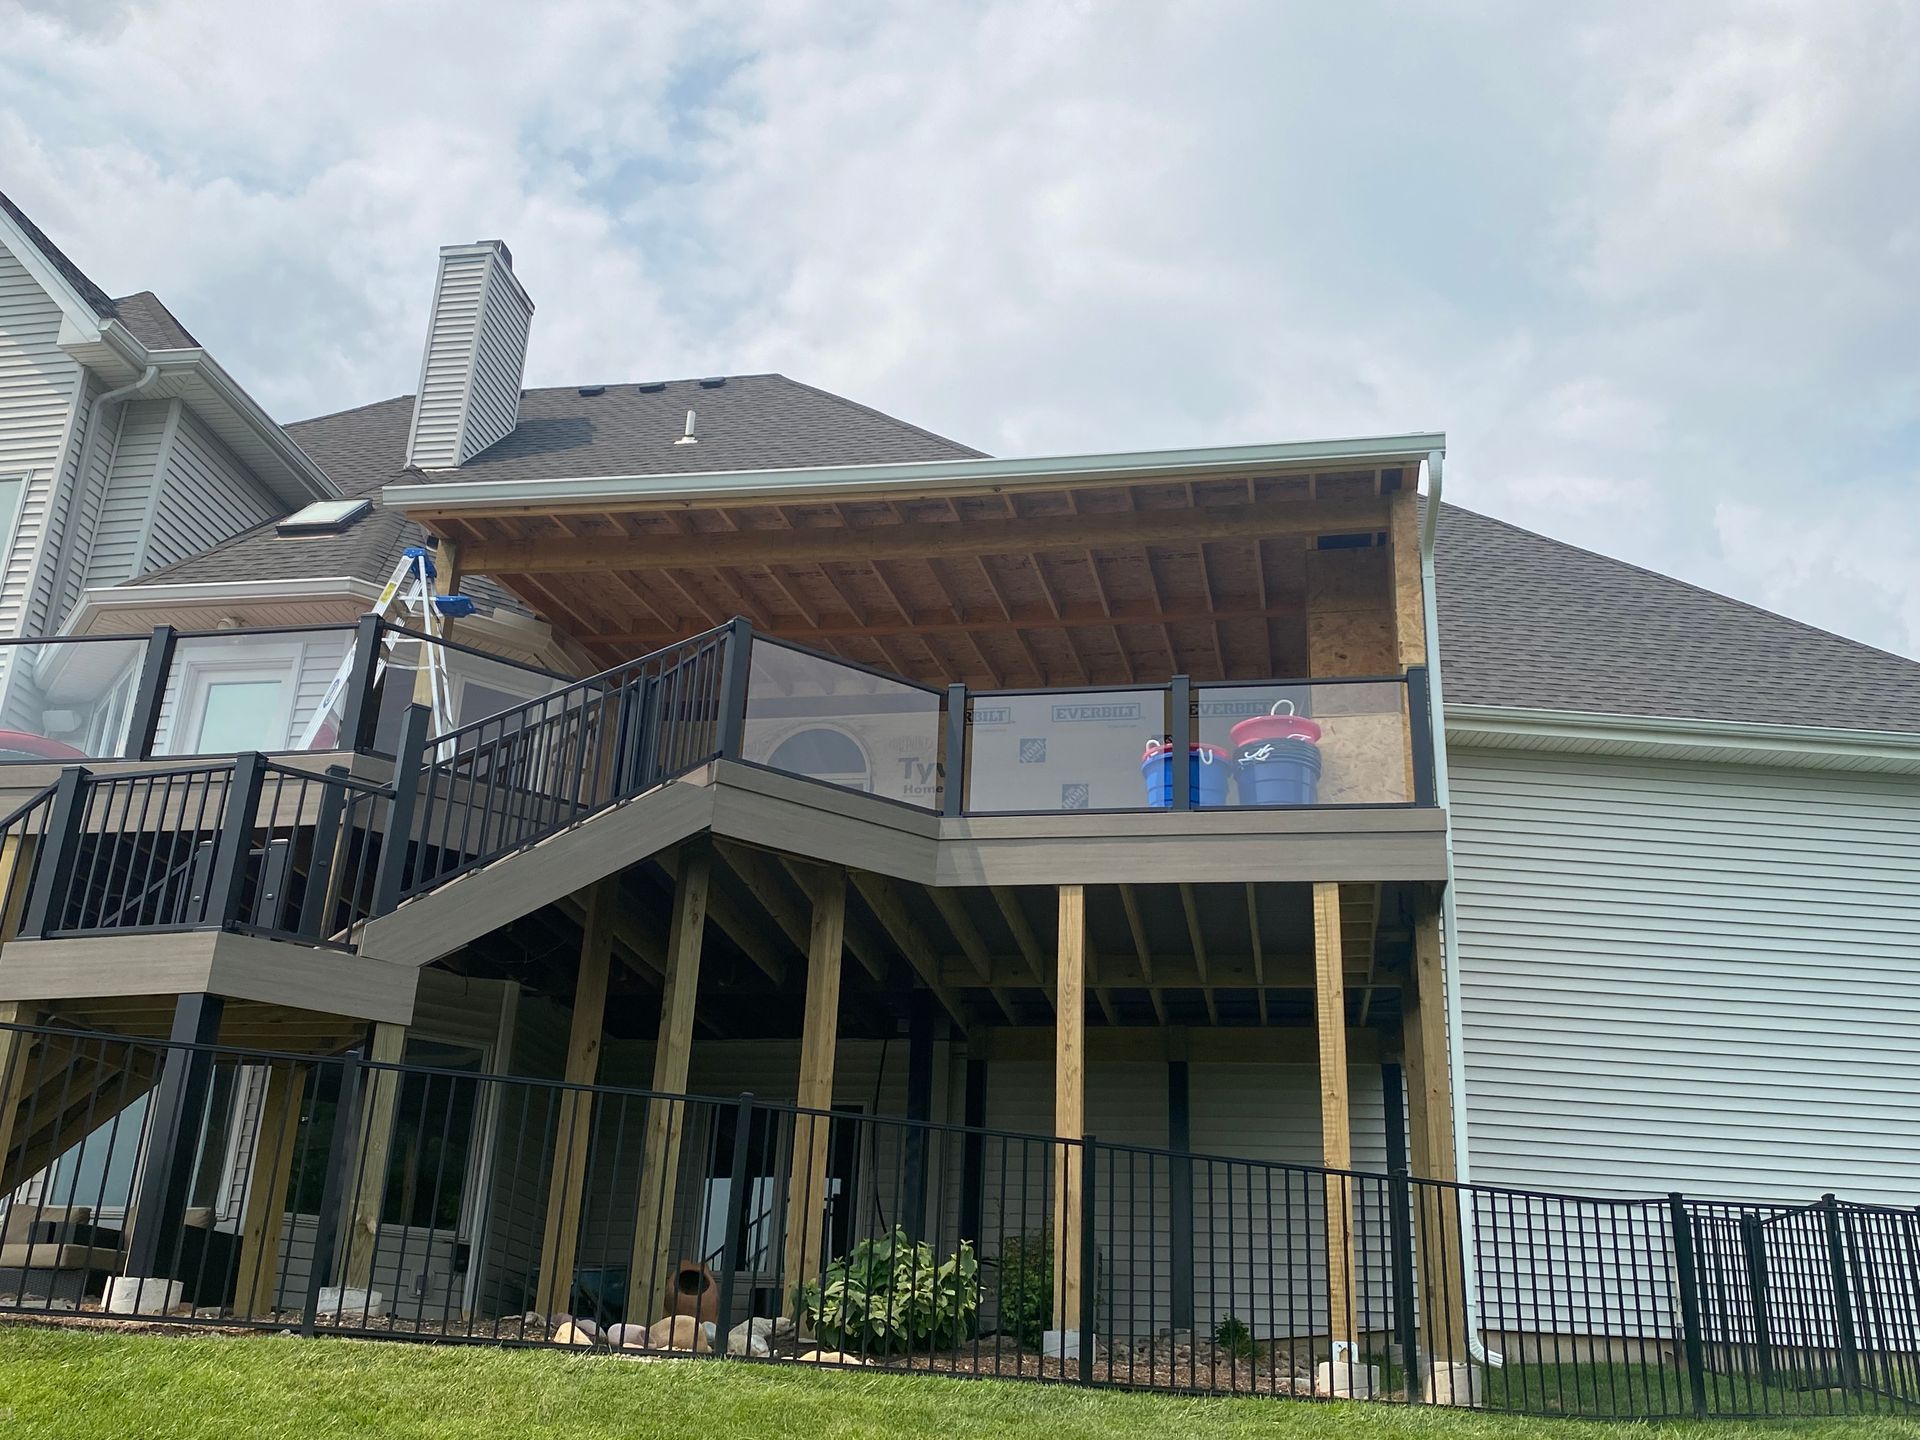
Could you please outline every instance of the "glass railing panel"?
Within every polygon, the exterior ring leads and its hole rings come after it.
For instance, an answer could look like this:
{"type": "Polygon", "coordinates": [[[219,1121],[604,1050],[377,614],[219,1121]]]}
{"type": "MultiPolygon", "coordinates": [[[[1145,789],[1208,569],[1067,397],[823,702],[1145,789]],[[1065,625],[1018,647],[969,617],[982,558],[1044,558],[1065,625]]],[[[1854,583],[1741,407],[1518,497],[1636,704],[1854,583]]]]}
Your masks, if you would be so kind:
{"type": "Polygon", "coordinates": [[[481,652],[465,646],[390,628],[387,663],[378,683],[376,719],[372,747],[376,754],[393,755],[408,707],[416,702],[430,705],[428,683],[420,674],[429,656],[437,656],[446,678],[449,729],[456,729],[547,696],[576,683],[574,679],[481,652]]]}
{"type": "Polygon", "coordinates": [[[93,639],[60,639],[0,645],[0,762],[65,762],[116,757],[122,754],[149,638],[143,636],[93,639]]]}
{"type": "Polygon", "coordinates": [[[758,637],[753,639],[742,755],[746,760],[819,781],[931,809],[938,805],[942,732],[940,692],[758,637]]]}
{"type": "Polygon", "coordinates": [[[254,631],[181,636],[176,643],[165,685],[153,749],[155,756],[218,756],[249,750],[277,752],[343,749],[338,729],[346,698],[344,686],[320,714],[323,700],[349,656],[356,636],[352,626],[298,630],[254,631]]]}
{"type": "Polygon", "coordinates": [[[984,693],[971,696],[967,732],[967,785],[964,808],[973,813],[1151,809],[1155,799],[1151,792],[1165,766],[1158,758],[1168,733],[1167,692],[1157,687],[1110,690],[984,693]],[[1148,746],[1156,747],[1154,761],[1148,761],[1148,746]]]}
{"type": "MultiPolygon", "coordinates": [[[[1387,804],[1413,801],[1405,684],[1397,679],[1196,686],[1194,737],[1209,758],[1224,764],[1227,784],[1206,791],[1211,803],[1229,806],[1387,804]]],[[[1207,802],[1198,786],[1193,793],[1196,808],[1207,802]]]]}

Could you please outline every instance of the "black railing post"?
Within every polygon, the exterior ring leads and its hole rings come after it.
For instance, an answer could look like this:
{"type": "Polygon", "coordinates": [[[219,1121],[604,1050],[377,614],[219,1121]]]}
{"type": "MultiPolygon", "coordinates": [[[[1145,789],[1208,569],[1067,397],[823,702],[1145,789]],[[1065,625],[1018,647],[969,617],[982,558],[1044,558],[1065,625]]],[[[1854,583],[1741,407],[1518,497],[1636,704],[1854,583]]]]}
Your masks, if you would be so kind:
{"type": "MultiPolygon", "coordinates": [[[[169,1259],[179,1254],[198,1144],[204,1126],[215,1056],[201,1047],[216,1041],[225,1003],[220,995],[187,992],[176,999],[170,1036],[152,1099],[137,1193],[131,1206],[132,1226],[126,1245],[125,1276],[139,1281],[185,1279],[170,1273],[169,1259]]],[[[148,1306],[142,1284],[135,1312],[164,1312],[169,1302],[164,1296],[159,1306],[148,1306]]]]}
{"type": "Polygon", "coordinates": [[[1172,768],[1171,809],[1185,811],[1191,808],[1192,691],[1190,677],[1183,675],[1174,675],[1169,684],[1169,744],[1172,768]]]}
{"type": "Polygon", "coordinates": [[[369,917],[387,914],[398,906],[406,887],[407,863],[414,817],[432,717],[429,708],[415,704],[408,708],[395,761],[390,800],[369,917]]]}
{"type": "Polygon", "coordinates": [[[714,1349],[723,1360],[727,1355],[727,1336],[731,1330],[735,1280],[741,1265],[740,1242],[746,1216],[746,1194],[749,1182],[750,1139],[754,1112],[754,1096],[750,1093],[741,1093],[735,1112],[735,1132],[722,1252],[722,1269],[719,1278],[718,1317],[714,1349]]]}
{"type": "Polygon", "coordinates": [[[1390,1061],[1381,1065],[1388,1170],[1389,1242],[1392,1257],[1393,1319],[1409,1403],[1419,1404],[1423,1397],[1414,1297],[1415,1271],[1412,1200],[1405,1115],[1403,1066],[1390,1061]]]}
{"type": "Polygon", "coordinates": [[[1408,667],[1406,678],[1412,764],[1413,803],[1422,806],[1434,806],[1437,802],[1435,771],[1434,732],[1428,669],[1424,666],[1408,667]]]}
{"type": "Polygon", "coordinates": [[[46,938],[50,929],[57,930],[65,919],[74,871],[78,858],[91,781],[90,771],[81,765],[63,768],[55,784],[46,830],[40,841],[41,852],[34,875],[33,884],[18,933],[21,938],[46,938]]]}
{"type": "Polygon", "coordinates": [[[238,923],[244,897],[255,826],[264,778],[264,757],[258,752],[243,752],[235,757],[214,854],[210,882],[199,924],[228,930],[238,923]]]}
{"type": "Polygon", "coordinates": [[[1097,1325],[1098,1277],[1095,1140],[1091,1134],[1081,1139],[1081,1190],[1079,1211],[1080,1287],[1078,1326],[1078,1378],[1082,1384],[1092,1384],[1097,1325]]]}
{"type": "Polygon", "coordinates": [[[1823,1195],[1820,1203],[1825,1225],[1842,1384],[1848,1389],[1857,1391],[1860,1386],[1859,1356],[1854,1321],[1848,1261],[1839,1202],[1834,1194],[1823,1195]]]}
{"type": "Polygon", "coordinates": [[[302,905],[295,927],[296,933],[307,938],[320,939],[332,933],[332,896],[333,872],[341,829],[349,793],[344,783],[349,773],[345,766],[332,766],[326,770],[316,817],[302,905]]]}
{"type": "Polygon", "coordinates": [[[942,764],[941,814],[955,818],[962,816],[965,791],[965,750],[967,707],[967,686],[957,683],[947,686],[942,764]]]}
{"type": "Polygon", "coordinates": [[[371,751],[378,717],[375,689],[378,679],[385,624],[379,615],[368,613],[360,617],[355,634],[352,665],[347,682],[336,743],[340,748],[359,753],[371,751]]]}
{"type": "Polygon", "coordinates": [[[1194,1328],[1195,1235],[1193,1164],[1191,1156],[1191,1102],[1189,1061],[1181,1059],[1167,1061],[1169,1154],[1168,1167],[1169,1323],[1174,1332],[1194,1328]]]}
{"type": "Polygon", "coordinates": [[[1678,1192],[1668,1195],[1671,1224],[1671,1236],[1681,1312],[1682,1337],[1693,1415],[1703,1420],[1709,1414],[1704,1340],[1697,1268],[1691,1215],[1684,1197],[1678,1192]]]}
{"type": "MultiPolygon", "coordinates": [[[[321,1289],[329,1283],[341,1228],[341,1214],[360,1142],[359,1098],[362,1087],[364,1055],[358,1047],[343,1057],[331,1139],[326,1160],[302,1323],[302,1334],[313,1336],[321,1289]]],[[[309,1082],[317,1099],[322,1074],[317,1067],[309,1082]]]]}
{"type": "Polygon", "coordinates": [[[985,1176],[985,1138],[983,1134],[987,1116],[987,1060],[977,1041],[970,1045],[964,1068],[963,1123],[966,1129],[962,1144],[960,1193],[958,1203],[958,1239],[972,1243],[977,1254],[980,1247],[984,1202],[985,1176]]]}
{"type": "Polygon", "coordinates": [[[728,622],[725,654],[723,662],[718,725],[718,753],[724,758],[737,760],[742,757],[744,746],[744,731],[748,698],[753,633],[750,623],[743,618],[737,617],[728,622]]]}
{"type": "Polygon", "coordinates": [[[906,1089],[906,1117],[908,1121],[903,1147],[900,1223],[912,1241],[924,1240],[927,1210],[929,1130],[925,1128],[931,1120],[934,1053],[935,996],[922,986],[909,995],[908,1047],[906,1089]]]}
{"type": "Polygon", "coordinates": [[[1773,1351],[1770,1326],[1768,1270],[1765,1251],[1765,1226],[1758,1213],[1744,1212],[1739,1223],[1758,1377],[1763,1387],[1774,1383],[1773,1351]]]}
{"type": "Polygon", "coordinates": [[[155,628],[145,651],[122,753],[127,759],[147,759],[151,757],[178,633],[172,625],[162,624],[155,628]]]}

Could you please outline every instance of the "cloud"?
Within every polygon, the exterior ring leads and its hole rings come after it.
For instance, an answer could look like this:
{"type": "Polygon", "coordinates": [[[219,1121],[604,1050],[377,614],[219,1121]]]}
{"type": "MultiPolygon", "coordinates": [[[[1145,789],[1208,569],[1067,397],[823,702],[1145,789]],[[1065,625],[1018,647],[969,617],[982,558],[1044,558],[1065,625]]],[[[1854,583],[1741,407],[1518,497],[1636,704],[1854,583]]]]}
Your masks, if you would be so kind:
{"type": "Polygon", "coordinates": [[[1901,177],[1920,143],[1920,3],[1533,6],[1520,0],[1298,7],[1215,0],[1175,6],[986,0],[966,6],[897,6],[873,0],[417,5],[118,4],[8,11],[0,0],[0,146],[7,188],[110,290],[157,289],[269,407],[291,418],[408,390],[416,372],[435,247],[484,235],[506,238],[536,302],[532,384],[779,368],[1002,454],[1447,429],[1450,495],[1495,514],[1911,652],[1920,652],[1920,556],[1906,527],[1920,399],[1920,197],[1901,177]],[[1878,516],[1885,559],[1833,529],[1802,578],[1794,537],[1826,512],[1878,516]]]}

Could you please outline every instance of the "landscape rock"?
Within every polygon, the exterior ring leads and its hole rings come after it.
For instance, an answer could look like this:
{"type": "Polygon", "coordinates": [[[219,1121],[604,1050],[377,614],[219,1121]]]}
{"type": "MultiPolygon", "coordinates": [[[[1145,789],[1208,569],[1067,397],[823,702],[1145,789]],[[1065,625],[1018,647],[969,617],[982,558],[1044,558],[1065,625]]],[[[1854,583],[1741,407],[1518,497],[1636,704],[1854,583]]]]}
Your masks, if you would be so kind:
{"type": "Polygon", "coordinates": [[[552,1342],[556,1344],[578,1346],[590,1346],[595,1343],[594,1336],[582,1328],[584,1322],[569,1322],[559,1326],[552,1336],[552,1342]]]}
{"type": "Polygon", "coordinates": [[[608,1327],[603,1338],[608,1345],[616,1349],[645,1349],[648,1345],[648,1327],[636,1324],[616,1324],[608,1327]]]}
{"type": "MultiPolygon", "coordinates": [[[[763,1358],[772,1355],[774,1341],[779,1337],[778,1327],[781,1320],[767,1317],[754,1317],[735,1326],[728,1334],[726,1352],[730,1355],[743,1355],[763,1358]]],[[[792,1330],[792,1320],[785,1320],[790,1334],[792,1330]]]]}
{"type": "Polygon", "coordinates": [[[824,1365],[840,1365],[859,1366],[868,1363],[859,1356],[848,1354],[838,1350],[822,1350],[808,1352],[797,1357],[802,1362],[824,1365]]]}
{"type": "Polygon", "coordinates": [[[661,1350],[677,1350],[690,1353],[710,1353],[712,1346],[707,1329],[688,1314],[666,1316],[647,1330],[647,1344],[649,1348],[661,1350]]]}

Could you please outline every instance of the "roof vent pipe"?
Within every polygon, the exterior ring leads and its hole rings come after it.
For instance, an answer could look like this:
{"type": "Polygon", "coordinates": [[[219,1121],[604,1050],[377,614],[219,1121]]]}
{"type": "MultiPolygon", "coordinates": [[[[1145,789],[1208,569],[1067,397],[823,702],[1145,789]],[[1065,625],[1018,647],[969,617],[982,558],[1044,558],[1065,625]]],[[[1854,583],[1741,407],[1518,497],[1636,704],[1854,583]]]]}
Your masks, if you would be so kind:
{"type": "Polygon", "coordinates": [[[686,414],[684,433],[673,443],[677,445],[690,445],[698,443],[696,436],[696,413],[693,409],[689,409],[686,414]]]}

